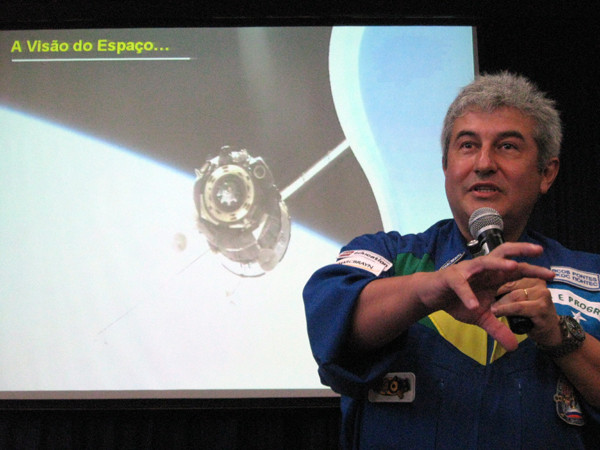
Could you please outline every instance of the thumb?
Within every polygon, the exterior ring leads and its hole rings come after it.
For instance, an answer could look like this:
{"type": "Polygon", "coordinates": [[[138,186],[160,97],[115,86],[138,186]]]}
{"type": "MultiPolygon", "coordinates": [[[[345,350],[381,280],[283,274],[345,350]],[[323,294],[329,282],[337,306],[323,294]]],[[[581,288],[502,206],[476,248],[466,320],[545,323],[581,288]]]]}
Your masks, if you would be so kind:
{"type": "Polygon", "coordinates": [[[488,310],[480,318],[477,325],[482,328],[508,351],[513,351],[517,349],[518,345],[518,340],[514,334],[507,325],[503,323],[488,310]]]}

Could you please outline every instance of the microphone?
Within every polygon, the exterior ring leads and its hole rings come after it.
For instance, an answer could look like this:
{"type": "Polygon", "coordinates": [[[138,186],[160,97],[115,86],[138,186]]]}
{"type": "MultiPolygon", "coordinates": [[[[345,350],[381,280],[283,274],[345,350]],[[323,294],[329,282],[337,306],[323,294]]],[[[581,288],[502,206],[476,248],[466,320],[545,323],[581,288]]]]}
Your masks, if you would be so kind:
{"type": "MultiPolygon", "coordinates": [[[[471,235],[475,238],[478,250],[477,256],[484,255],[489,253],[504,242],[503,233],[503,221],[501,216],[495,209],[488,207],[482,207],[473,212],[469,219],[468,225],[471,235]]],[[[475,241],[471,241],[470,245],[474,245],[475,241]]]]}
{"type": "MultiPolygon", "coordinates": [[[[467,245],[474,257],[488,254],[497,247],[505,242],[503,236],[503,221],[501,216],[495,209],[488,207],[482,207],[473,212],[469,219],[468,225],[470,233],[474,237],[474,241],[469,242],[467,245]]],[[[515,334],[526,334],[533,326],[531,319],[527,317],[517,316],[509,316],[508,320],[510,328],[515,334]]]]}

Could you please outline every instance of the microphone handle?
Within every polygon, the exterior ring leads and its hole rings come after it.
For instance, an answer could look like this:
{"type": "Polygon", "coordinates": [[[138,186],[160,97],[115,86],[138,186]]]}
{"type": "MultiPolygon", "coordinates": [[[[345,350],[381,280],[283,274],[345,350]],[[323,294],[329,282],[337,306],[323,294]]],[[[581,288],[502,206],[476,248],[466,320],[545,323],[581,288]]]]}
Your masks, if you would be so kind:
{"type": "Polygon", "coordinates": [[[530,318],[522,316],[510,316],[506,319],[508,319],[510,329],[516,334],[525,334],[530,331],[533,327],[533,323],[530,318]]]}
{"type": "MultiPolygon", "coordinates": [[[[533,328],[533,323],[530,318],[522,316],[509,316],[507,317],[510,329],[516,334],[525,334],[533,328]]],[[[488,253],[498,246],[505,242],[501,230],[492,229],[487,231],[484,235],[483,244],[484,249],[488,253]]]]}

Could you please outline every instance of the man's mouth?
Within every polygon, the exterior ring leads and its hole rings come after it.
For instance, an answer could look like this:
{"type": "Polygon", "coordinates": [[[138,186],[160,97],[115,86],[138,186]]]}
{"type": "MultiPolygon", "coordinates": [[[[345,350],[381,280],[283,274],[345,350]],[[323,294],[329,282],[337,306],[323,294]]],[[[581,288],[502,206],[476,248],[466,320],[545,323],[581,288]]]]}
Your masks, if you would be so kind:
{"type": "Polygon", "coordinates": [[[473,190],[477,192],[495,192],[499,190],[493,187],[483,186],[478,186],[473,188],[473,190]]]}
{"type": "Polygon", "coordinates": [[[471,187],[470,191],[480,194],[488,194],[500,192],[500,190],[497,186],[493,185],[485,184],[478,184],[471,187]]]}

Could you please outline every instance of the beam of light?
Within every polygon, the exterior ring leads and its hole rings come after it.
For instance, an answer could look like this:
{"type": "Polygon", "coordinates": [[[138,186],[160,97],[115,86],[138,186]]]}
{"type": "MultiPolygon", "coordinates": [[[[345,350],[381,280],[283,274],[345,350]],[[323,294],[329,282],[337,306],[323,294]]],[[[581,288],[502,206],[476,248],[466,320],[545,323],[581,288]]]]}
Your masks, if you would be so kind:
{"type": "Polygon", "coordinates": [[[302,173],[299,177],[288,186],[281,191],[282,200],[284,201],[293,194],[316,175],[330,164],[350,147],[348,142],[345,140],[329,152],[306,171],[302,173]]]}

